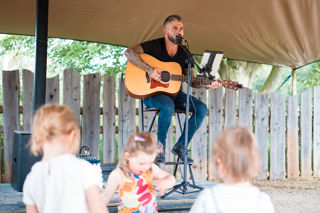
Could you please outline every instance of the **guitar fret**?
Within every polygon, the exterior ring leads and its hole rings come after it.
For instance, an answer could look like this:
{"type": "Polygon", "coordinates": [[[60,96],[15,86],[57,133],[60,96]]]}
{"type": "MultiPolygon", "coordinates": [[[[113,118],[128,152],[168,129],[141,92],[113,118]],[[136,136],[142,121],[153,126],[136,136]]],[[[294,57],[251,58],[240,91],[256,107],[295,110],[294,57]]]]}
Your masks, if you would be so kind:
{"type": "MultiPolygon", "coordinates": [[[[191,81],[194,82],[206,84],[211,84],[212,81],[209,79],[204,78],[200,77],[195,77],[191,78],[191,81]]],[[[171,79],[175,81],[181,81],[186,82],[187,80],[187,76],[181,75],[171,75],[171,79]]]]}

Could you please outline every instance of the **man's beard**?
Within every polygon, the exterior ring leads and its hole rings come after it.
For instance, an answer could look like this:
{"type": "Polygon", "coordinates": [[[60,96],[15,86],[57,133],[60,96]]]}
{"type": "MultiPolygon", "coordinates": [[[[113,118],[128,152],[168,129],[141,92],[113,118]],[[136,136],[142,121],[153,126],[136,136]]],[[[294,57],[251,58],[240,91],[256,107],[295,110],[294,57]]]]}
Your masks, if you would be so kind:
{"type": "Polygon", "coordinates": [[[177,40],[172,37],[174,36],[170,36],[168,33],[167,35],[168,39],[173,43],[175,44],[179,44],[180,42],[177,40]]]}

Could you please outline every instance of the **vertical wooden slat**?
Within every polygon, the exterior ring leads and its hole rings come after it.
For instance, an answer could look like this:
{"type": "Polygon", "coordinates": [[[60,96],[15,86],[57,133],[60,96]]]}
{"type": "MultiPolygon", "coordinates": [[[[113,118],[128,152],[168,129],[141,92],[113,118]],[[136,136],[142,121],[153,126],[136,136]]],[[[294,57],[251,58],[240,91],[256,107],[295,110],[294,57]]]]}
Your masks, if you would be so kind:
{"type": "Polygon", "coordinates": [[[28,70],[24,69],[22,70],[23,80],[23,91],[22,89],[23,97],[23,130],[25,131],[29,131],[31,130],[31,126],[33,113],[33,86],[34,76],[33,72],[32,72],[28,70]]]}
{"type": "Polygon", "coordinates": [[[11,182],[12,155],[13,148],[14,130],[20,130],[19,119],[19,101],[20,89],[19,74],[19,70],[12,71],[2,71],[3,76],[2,80],[3,90],[3,118],[4,140],[4,158],[5,178],[5,182],[11,182]]]}
{"type": "Polygon", "coordinates": [[[115,81],[114,77],[109,77],[111,76],[104,75],[103,102],[103,161],[104,163],[108,163],[115,162],[116,160],[116,155],[115,128],[115,81]]]}
{"type": "Polygon", "coordinates": [[[311,166],[312,152],[312,91],[311,89],[307,89],[301,93],[301,123],[300,121],[301,127],[300,126],[301,132],[301,176],[306,177],[311,176],[312,174],[311,166]]]}
{"type": "Polygon", "coordinates": [[[89,146],[92,154],[99,158],[100,158],[99,151],[99,145],[100,137],[99,139],[100,127],[100,74],[96,73],[94,74],[90,74],[84,75],[83,104],[83,112],[82,141],[82,145],[89,146]]]}
{"type": "Polygon", "coordinates": [[[215,174],[213,167],[214,164],[212,156],[213,149],[213,145],[217,136],[222,132],[222,127],[223,105],[223,88],[221,87],[217,89],[215,89],[209,90],[209,99],[208,103],[209,119],[209,129],[208,160],[208,179],[211,180],[215,178],[217,178],[217,174],[215,174]]]}
{"type": "MultiPolygon", "coordinates": [[[[205,117],[201,125],[193,137],[191,141],[191,146],[192,156],[193,160],[194,158],[195,164],[192,165],[194,177],[197,179],[207,179],[208,177],[207,164],[207,133],[207,117],[205,117]]],[[[192,91],[192,95],[200,100],[205,103],[207,102],[207,90],[205,89],[199,89],[193,88],[192,91]]],[[[190,104],[192,104],[191,101],[190,104]]]]}
{"type": "Polygon", "coordinates": [[[59,104],[59,92],[60,94],[59,87],[59,75],[56,76],[51,78],[47,78],[46,81],[46,104],[59,104]]]}
{"type": "Polygon", "coordinates": [[[253,97],[252,90],[251,90],[247,88],[244,88],[239,90],[239,126],[242,126],[248,128],[251,132],[252,128],[252,122],[253,108],[252,110],[253,97]]]}
{"type": "Polygon", "coordinates": [[[79,127],[80,125],[80,77],[81,79],[80,73],[73,69],[65,69],[63,73],[63,104],[67,105],[72,111],[78,122],[79,127]]]}
{"type": "Polygon", "coordinates": [[[136,121],[135,123],[136,115],[136,106],[135,102],[136,100],[132,98],[126,93],[124,85],[124,79],[122,83],[121,78],[119,81],[119,94],[118,113],[119,111],[118,118],[118,127],[119,131],[118,152],[120,158],[123,150],[128,138],[132,133],[136,132],[136,121]]]}
{"type": "Polygon", "coordinates": [[[255,134],[259,149],[260,156],[261,158],[261,167],[258,176],[258,178],[266,179],[268,174],[268,147],[269,142],[268,138],[269,130],[269,95],[267,94],[256,94],[255,99],[255,134]]]}
{"type": "Polygon", "coordinates": [[[314,143],[313,152],[313,158],[314,172],[314,176],[320,177],[320,106],[320,86],[316,86],[314,89],[314,101],[313,108],[314,112],[313,115],[314,123],[313,121],[314,126],[313,131],[313,145],[314,143]]]}
{"type": "Polygon", "coordinates": [[[288,108],[287,129],[287,173],[288,178],[294,178],[299,176],[299,159],[298,128],[298,101],[297,96],[289,96],[288,99],[288,108]]]}
{"type": "Polygon", "coordinates": [[[226,88],[225,91],[225,123],[224,127],[227,128],[236,126],[236,91],[229,89],[226,88]]]}
{"type": "Polygon", "coordinates": [[[271,96],[271,122],[270,126],[271,130],[271,143],[270,156],[271,160],[270,167],[270,179],[279,179],[285,177],[285,98],[283,95],[272,93],[271,96]]]}
{"type": "MultiPolygon", "coordinates": [[[[171,150],[173,146],[173,124],[172,121],[168,130],[166,143],[165,152],[165,158],[166,162],[171,161],[173,161],[174,157],[172,153],[171,154],[171,150]]],[[[173,166],[171,165],[161,165],[161,168],[170,173],[174,172],[173,171],[173,166]]]]}

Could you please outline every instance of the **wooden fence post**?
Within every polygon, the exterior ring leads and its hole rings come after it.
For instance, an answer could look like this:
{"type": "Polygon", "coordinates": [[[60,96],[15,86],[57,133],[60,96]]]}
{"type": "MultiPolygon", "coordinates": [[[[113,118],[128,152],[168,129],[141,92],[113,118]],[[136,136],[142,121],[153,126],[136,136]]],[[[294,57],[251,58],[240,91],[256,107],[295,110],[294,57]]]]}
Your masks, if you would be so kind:
{"type": "Polygon", "coordinates": [[[135,123],[136,115],[136,104],[135,99],[134,99],[129,96],[128,95],[125,90],[125,79],[122,81],[123,80],[119,79],[119,96],[118,101],[119,99],[118,108],[118,127],[119,131],[118,150],[119,160],[120,158],[123,150],[128,138],[132,133],[136,132],[136,121],[135,123]]]}
{"type": "Polygon", "coordinates": [[[288,108],[287,129],[287,174],[288,178],[294,178],[299,176],[299,154],[298,133],[298,101],[297,96],[289,96],[288,99],[288,108]]]}
{"type": "Polygon", "coordinates": [[[45,99],[46,104],[59,104],[60,86],[59,85],[59,75],[54,76],[56,77],[48,78],[46,80],[46,101],[45,99]]]}
{"type": "Polygon", "coordinates": [[[24,69],[22,70],[23,80],[23,92],[22,90],[23,96],[23,130],[26,131],[30,131],[31,129],[32,120],[33,116],[33,85],[34,75],[31,71],[24,69]]]}
{"type": "Polygon", "coordinates": [[[84,90],[83,99],[83,113],[82,136],[82,145],[85,145],[89,147],[93,155],[100,159],[99,149],[100,135],[100,89],[101,79],[100,74],[96,73],[94,74],[90,74],[84,75],[84,87],[83,92],[84,90]]]}
{"type": "Polygon", "coordinates": [[[314,143],[313,152],[313,158],[314,172],[314,176],[320,177],[320,106],[320,86],[316,86],[314,89],[314,98],[313,111],[314,109],[313,118],[314,119],[313,126],[313,145],[314,143]]]}
{"type": "Polygon", "coordinates": [[[208,123],[209,129],[208,160],[208,179],[211,180],[215,178],[217,178],[217,174],[215,174],[213,167],[214,162],[212,157],[213,147],[215,141],[218,135],[222,132],[222,128],[223,106],[223,88],[221,87],[217,89],[215,89],[209,90],[209,99],[208,104],[209,114],[208,123]]]}
{"type": "Polygon", "coordinates": [[[116,160],[116,151],[115,130],[115,81],[114,77],[109,77],[111,76],[104,75],[103,96],[103,163],[114,163],[116,160]]]}
{"type": "Polygon", "coordinates": [[[225,89],[225,122],[224,127],[227,128],[233,127],[236,126],[236,91],[234,90],[229,89],[225,89]]]}
{"type": "Polygon", "coordinates": [[[312,175],[311,163],[312,137],[312,93],[311,89],[307,89],[301,93],[301,119],[300,123],[301,127],[300,126],[301,132],[301,176],[306,177],[308,177],[312,175]]]}
{"type": "Polygon", "coordinates": [[[10,182],[11,180],[12,159],[14,132],[16,130],[20,130],[19,109],[20,84],[19,77],[19,70],[12,71],[2,71],[3,76],[2,80],[3,90],[3,118],[4,140],[4,158],[5,178],[5,182],[10,182]]]}
{"type": "Polygon", "coordinates": [[[80,81],[81,77],[80,73],[73,69],[65,69],[63,72],[63,104],[67,105],[72,111],[74,115],[78,122],[79,127],[80,125],[80,81]]]}
{"type": "Polygon", "coordinates": [[[285,177],[285,98],[283,95],[272,93],[271,96],[271,121],[270,126],[271,138],[270,159],[271,157],[270,166],[270,179],[279,179],[285,177]]]}
{"type": "Polygon", "coordinates": [[[268,137],[269,133],[269,95],[267,94],[256,94],[255,99],[255,134],[258,145],[261,158],[261,167],[259,173],[257,177],[262,179],[266,179],[267,178],[269,169],[268,170],[269,165],[268,160],[268,147],[269,141],[268,137]]]}
{"type": "MultiPolygon", "coordinates": [[[[201,125],[193,137],[192,141],[191,142],[191,147],[192,157],[195,161],[195,164],[192,165],[194,177],[197,179],[207,179],[208,174],[207,161],[208,160],[207,153],[208,153],[207,146],[207,121],[206,116],[203,121],[201,125]]],[[[200,89],[192,88],[192,92],[191,95],[192,95],[200,100],[205,103],[207,103],[207,90],[202,88],[203,89],[200,89]]],[[[193,104],[190,100],[190,105],[193,104]]]]}
{"type": "Polygon", "coordinates": [[[244,88],[239,90],[239,126],[242,126],[248,128],[251,132],[252,130],[252,126],[253,108],[253,97],[252,90],[247,88],[244,88]]]}

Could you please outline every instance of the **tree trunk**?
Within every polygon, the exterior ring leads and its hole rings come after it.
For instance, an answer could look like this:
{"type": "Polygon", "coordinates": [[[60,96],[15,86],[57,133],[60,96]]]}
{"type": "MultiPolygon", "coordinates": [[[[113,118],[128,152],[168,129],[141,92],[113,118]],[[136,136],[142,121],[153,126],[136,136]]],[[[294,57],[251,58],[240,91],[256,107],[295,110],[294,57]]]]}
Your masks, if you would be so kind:
{"type": "Polygon", "coordinates": [[[281,67],[277,66],[273,66],[271,71],[267,79],[262,87],[259,92],[260,93],[262,94],[274,92],[276,89],[280,80],[281,74],[281,67]]]}

